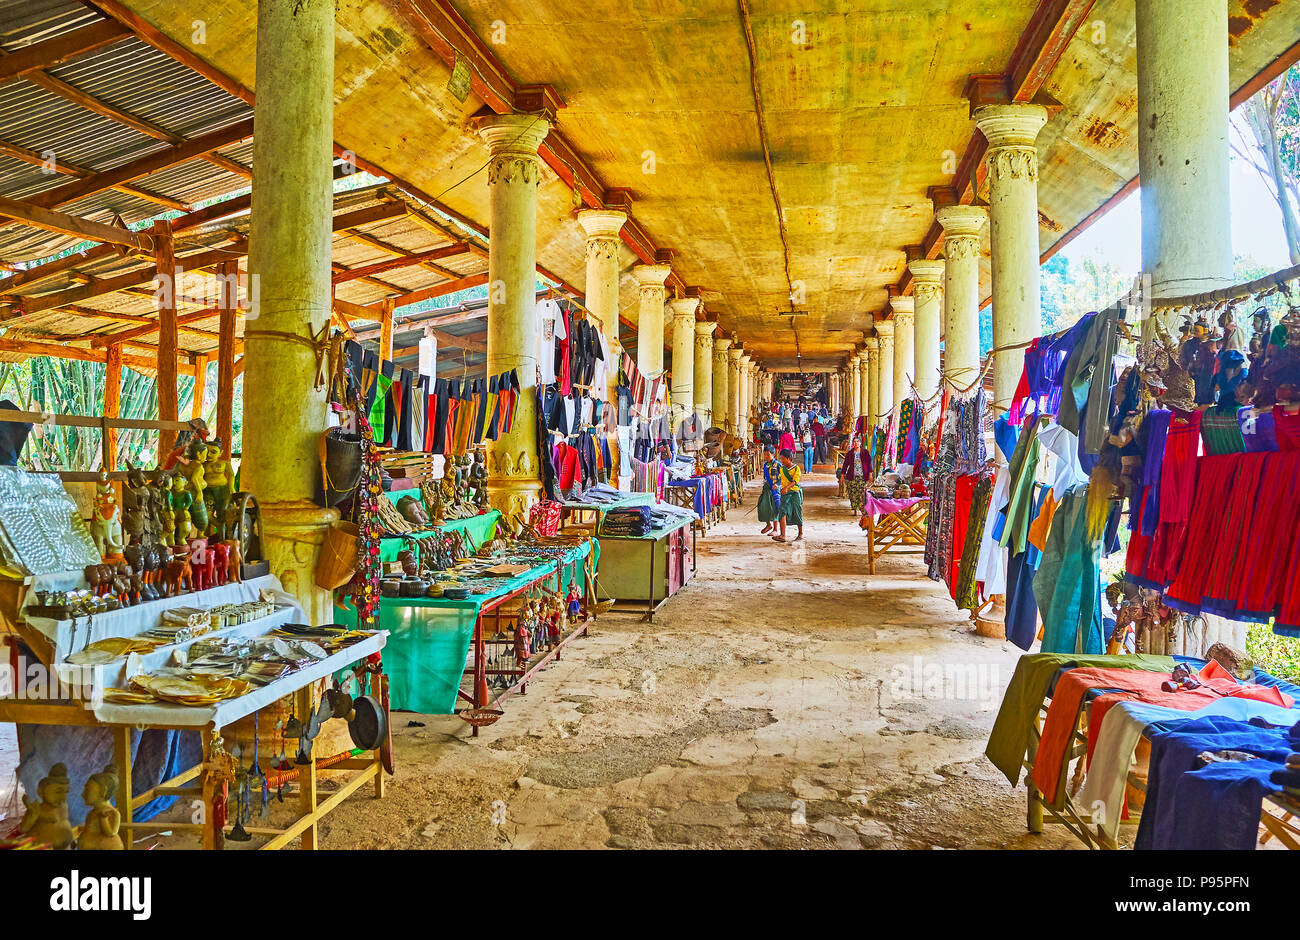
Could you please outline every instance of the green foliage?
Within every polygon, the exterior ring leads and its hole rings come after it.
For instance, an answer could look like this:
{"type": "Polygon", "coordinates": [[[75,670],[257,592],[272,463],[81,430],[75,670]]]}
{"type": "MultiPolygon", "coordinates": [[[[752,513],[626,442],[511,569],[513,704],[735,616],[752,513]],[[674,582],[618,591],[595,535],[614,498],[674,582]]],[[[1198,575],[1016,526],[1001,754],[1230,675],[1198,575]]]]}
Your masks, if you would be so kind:
{"type": "MultiPolygon", "coordinates": [[[[0,397],[12,401],[20,410],[64,414],[99,416],[104,412],[105,368],[104,364],[37,356],[23,362],[0,362],[0,397]]],[[[19,459],[19,465],[30,470],[98,470],[101,464],[102,433],[98,428],[35,426],[19,459]]],[[[128,419],[155,420],[158,416],[156,379],[123,367],[119,417],[128,419]]],[[[157,463],[157,431],[125,429],[118,434],[117,469],[125,468],[128,462],[151,467],[157,463]]],[[[209,363],[203,417],[210,428],[215,426],[216,396],[216,363],[209,363]]],[[[194,378],[181,375],[178,384],[179,413],[184,418],[192,413],[194,378]]],[[[235,450],[239,450],[242,426],[242,376],[236,379],[233,430],[235,450]]]]}
{"type": "Polygon", "coordinates": [[[1293,639],[1275,634],[1268,624],[1247,624],[1246,652],[1253,660],[1257,667],[1279,678],[1294,682],[1300,681],[1300,644],[1293,639]]]}
{"type": "Polygon", "coordinates": [[[1044,333],[1056,332],[1071,326],[1086,313],[1102,309],[1131,289],[1134,275],[1122,272],[1109,262],[1098,262],[1090,258],[1074,261],[1059,252],[1040,268],[1041,300],[1044,333]]]}

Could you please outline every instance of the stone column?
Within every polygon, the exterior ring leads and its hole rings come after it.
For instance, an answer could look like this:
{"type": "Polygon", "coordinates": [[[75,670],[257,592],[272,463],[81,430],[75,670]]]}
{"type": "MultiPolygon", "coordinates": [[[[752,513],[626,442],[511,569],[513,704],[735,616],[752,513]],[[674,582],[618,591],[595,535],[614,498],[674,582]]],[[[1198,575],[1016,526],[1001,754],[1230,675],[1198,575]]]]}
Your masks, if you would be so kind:
{"type": "Polygon", "coordinates": [[[675,428],[693,412],[695,404],[695,314],[699,304],[699,298],[686,297],[672,299],[668,304],[672,312],[673,334],[673,366],[671,376],[672,423],[675,428]]]}
{"type": "Polygon", "coordinates": [[[249,270],[260,296],[256,317],[250,312],[246,322],[242,486],[258,498],[263,516],[263,553],[286,591],[298,598],[311,624],[332,624],[332,593],[315,587],[314,568],[328,524],[339,517],[335,509],[321,509],[313,502],[321,481],[318,441],[326,426],[325,386],[317,383],[316,340],[328,324],[331,312],[332,170],[334,78],[334,0],[260,0],[257,6],[256,59],[261,78],[260,130],[254,142],[253,164],[258,180],[252,198],[249,270]]]}
{"type": "Polygon", "coordinates": [[[738,436],[747,442],[750,436],[749,429],[749,412],[752,400],[752,393],[751,378],[753,366],[751,357],[745,353],[741,358],[739,367],[740,383],[740,392],[738,404],[739,427],[738,436]]]}
{"type": "Polygon", "coordinates": [[[911,397],[915,376],[914,325],[914,298],[910,296],[896,296],[889,301],[894,314],[893,321],[894,326],[893,389],[893,400],[897,406],[911,397]]]}
{"type": "Polygon", "coordinates": [[[876,422],[887,422],[889,414],[895,406],[894,393],[894,325],[892,321],[878,321],[875,326],[877,336],[880,342],[879,369],[879,383],[876,422]]]}
{"type": "Polygon", "coordinates": [[[990,229],[993,315],[994,379],[993,407],[995,415],[1008,411],[1023,368],[1024,348],[1013,348],[1041,335],[1039,232],[1037,193],[1038,163],[1035,138],[1048,119],[1047,110],[1039,104],[986,105],[975,112],[976,123],[989,142],[986,158],[990,195],[990,229]]]}
{"type": "Polygon", "coordinates": [[[980,367],[979,332],[979,278],[980,232],[987,220],[987,211],[977,206],[958,205],[940,208],[936,213],[936,219],[943,228],[945,237],[944,325],[944,375],[957,388],[964,388],[972,384],[978,376],[980,367]]]}
{"type": "Polygon", "coordinates": [[[666,295],[664,283],[671,270],[670,266],[661,264],[651,265],[642,264],[633,267],[633,273],[639,284],[639,313],[637,327],[637,367],[648,380],[660,376],[664,370],[664,322],[666,295]]]}
{"type": "Polygon", "coordinates": [[[862,362],[858,353],[853,353],[850,358],[847,365],[848,401],[850,418],[854,421],[864,412],[861,393],[862,388],[861,375],[862,362]]]}
{"type": "Polygon", "coordinates": [[[728,412],[729,430],[735,437],[740,437],[741,379],[741,359],[744,354],[744,349],[737,345],[733,345],[728,351],[728,412]]]}
{"type": "Polygon", "coordinates": [[[1136,0],[1136,29],[1139,169],[1141,179],[1142,269],[1151,279],[1151,293],[1156,298],[1201,292],[1232,284],[1233,260],[1230,235],[1228,3],[1218,0],[1196,5],[1195,15],[1189,15],[1188,5],[1177,0],[1136,0]]]}
{"type": "Polygon", "coordinates": [[[879,401],[879,340],[874,334],[865,338],[865,348],[859,353],[860,373],[860,386],[861,412],[867,419],[868,426],[873,426],[876,419],[879,401]]]}
{"type": "Polygon", "coordinates": [[[712,362],[714,345],[713,334],[717,324],[713,322],[697,321],[694,325],[695,340],[694,357],[695,386],[694,391],[694,410],[705,430],[712,424],[713,404],[713,367],[712,362]]]}
{"type": "MultiPolygon", "coordinates": [[[[612,430],[617,422],[617,380],[622,351],[619,335],[619,301],[621,241],[618,234],[627,217],[622,210],[591,210],[579,211],[578,219],[586,235],[586,272],[585,305],[592,315],[600,319],[602,332],[609,350],[610,359],[607,363],[607,388],[601,391],[611,407],[605,413],[610,416],[608,427],[612,430]]],[[[616,469],[620,463],[617,435],[611,432],[607,438],[613,465],[616,469]]]]}
{"type": "Polygon", "coordinates": [[[940,260],[917,259],[908,265],[913,278],[913,296],[915,303],[915,357],[915,383],[919,394],[927,399],[933,396],[940,388],[940,350],[942,315],[942,282],[945,264],[940,260]]]}
{"type": "Polygon", "coordinates": [[[730,407],[729,358],[730,348],[733,342],[732,338],[725,336],[717,336],[714,342],[713,368],[712,425],[725,430],[730,423],[730,407]]]}
{"type": "Polygon", "coordinates": [[[580,211],[577,218],[586,235],[586,272],[585,305],[590,312],[601,321],[602,332],[610,351],[608,401],[616,402],[617,366],[622,350],[619,338],[619,293],[621,240],[618,234],[627,217],[623,210],[593,210],[580,211]]]}
{"type": "Polygon", "coordinates": [[[538,324],[536,314],[536,236],[537,190],[542,168],[538,150],[550,127],[544,117],[512,113],[478,118],[474,126],[489,147],[488,186],[490,202],[490,230],[497,233],[491,240],[489,255],[489,305],[486,372],[490,376],[516,369],[521,386],[512,430],[491,444],[488,460],[490,501],[507,516],[525,512],[539,496],[541,487],[536,415],[538,324]]]}

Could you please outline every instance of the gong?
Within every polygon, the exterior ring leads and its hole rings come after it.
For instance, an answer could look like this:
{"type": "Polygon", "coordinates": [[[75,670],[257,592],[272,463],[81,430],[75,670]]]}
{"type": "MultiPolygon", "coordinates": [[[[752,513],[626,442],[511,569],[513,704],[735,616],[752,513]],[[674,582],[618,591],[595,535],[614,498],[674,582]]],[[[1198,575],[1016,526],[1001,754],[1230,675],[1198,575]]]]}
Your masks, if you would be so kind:
{"type": "Polygon", "coordinates": [[[387,717],[378,699],[373,696],[367,695],[353,699],[353,716],[348,722],[350,735],[356,747],[366,750],[377,750],[387,738],[387,717]]]}

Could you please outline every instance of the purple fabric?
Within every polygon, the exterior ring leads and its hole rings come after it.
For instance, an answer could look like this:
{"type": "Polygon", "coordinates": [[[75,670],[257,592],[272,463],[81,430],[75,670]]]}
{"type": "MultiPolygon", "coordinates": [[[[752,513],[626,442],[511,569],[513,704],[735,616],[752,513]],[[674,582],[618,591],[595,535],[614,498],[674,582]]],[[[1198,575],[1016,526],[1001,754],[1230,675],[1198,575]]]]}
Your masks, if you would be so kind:
{"type": "Polygon", "coordinates": [[[1170,410],[1157,408],[1150,411],[1146,419],[1149,426],[1143,468],[1144,500],[1144,508],[1142,516],[1142,534],[1148,536],[1154,535],[1159,515],[1159,484],[1167,434],[1172,414],[1170,410]]]}
{"type": "Polygon", "coordinates": [[[1266,410],[1262,412],[1255,418],[1253,432],[1247,433],[1247,419],[1252,409],[1248,405],[1238,410],[1238,419],[1241,426],[1246,452],[1269,452],[1278,450],[1275,429],[1275,422],[1272,410],[1266,410]]]}
{"type": "Polygon", "coordinates": [[[1086,335],[1096,313],[1087,313],[1073,326],[1062,333],[1045,336],[1039,339],[1036,347],[1031,346],[1025,353],[1025,366],[1030,396],[1035,402],[1038,414],[1057,414],[1059,410],[1065,365],[1078,342],[1086,335]]]}
{"type": "Polygon", "coordinates": [[[908,509],[920,502],[925,501],[929,497],[915,497],[899,499],[885,499],[877,498],[868,493],[864,497],[862,513],[874,515],[888,514],[908,509]]]}

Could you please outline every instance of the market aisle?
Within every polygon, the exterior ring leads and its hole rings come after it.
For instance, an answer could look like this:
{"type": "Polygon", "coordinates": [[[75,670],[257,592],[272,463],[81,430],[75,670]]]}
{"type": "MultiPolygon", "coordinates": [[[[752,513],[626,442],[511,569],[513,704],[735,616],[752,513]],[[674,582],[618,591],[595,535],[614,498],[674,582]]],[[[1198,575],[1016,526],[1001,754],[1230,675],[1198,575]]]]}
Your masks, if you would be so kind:
{"type": "Polygon", "coordinates": [[[1033,838],[1024,833],[1024,790],[1012,790],[981,755],[1016,654],[1009,644],[975,637],[942,588],[926,579],[919,556],[888,557],[867,577],[862,536],[828,474],[813,474],[806,482],[806,544],[781,545],[757,536],[752,485],[744,506],[700,542],[700,572],[692,584],[663,608],[652,626],[611,614],[506,708],[506,717],[471,741],[459,719],[394,714],[398,772],[383,801],[350,800],[322,826],[329,848],[576,847],[1068,847],[1076,844],[1061,832],[1033,838]]]}

